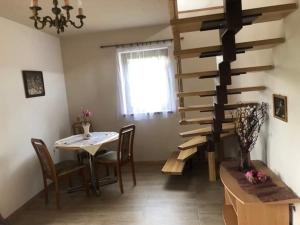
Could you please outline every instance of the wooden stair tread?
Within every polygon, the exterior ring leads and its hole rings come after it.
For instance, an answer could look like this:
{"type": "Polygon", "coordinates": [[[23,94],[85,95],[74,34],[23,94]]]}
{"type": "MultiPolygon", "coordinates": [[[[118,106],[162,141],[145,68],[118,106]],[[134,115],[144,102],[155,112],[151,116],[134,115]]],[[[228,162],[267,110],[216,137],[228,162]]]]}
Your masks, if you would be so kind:
{"type": "Polygon", "coordinates": [[[232,206],[230,205],[224,205],[223,208],[223,216],[224,224],[227,225],[238,225],[237,216],[232,206]]]}
{"type": "Polygon", "coordinates": [[[185,161],[179,160],[177,159],[179,155],[180,152],[178,151],[176,151],[172,153],[170,157],[166,162],[162,169],[162,172],[166,174],[173,175],[182,175],[183,169],[184,171],[185,161]]]}
{"type": "MultiPolygon", "coordinates": [[[[193,105],[195,106],[180,107],[178,108],[179,112],[197,111],[204,112],[210,112],[214,111],[214,106],[212,105],[193,105]]],[[[228,104],[224,106],[225,110],[232,110],[236,109],[240,107],[251,105],[256,105],[259,103],[253,102],[243,102],[245,103],[240,103],[228,104]]]]}
{"type": "MultiPolygon", "coordinates": [[[[218,70],[215,70],[211,71],[207,71],[192,73],[188,73],[178,74],[177,73],[175,77],[178,79],[182,79],[197,78],[202,79],[211,78],[215,78],[219,76],[219,74],[218,70]]],[[[236,76],[239,75],[246,73],[248,73],[262,71],[275,69],[273,65],[266,65],[264,66],[256,66],[240,68],[235,68],[231,70],[231,72],[232,76],[236,76]]]]}
{"type": "Polygon", "coordinates": [[[200,145],[207,143],[207,137],[205,136],[198,136],[196,137],[195,137],[182,144],[179,147],[178,145],[178,149],[184,151],[182,150],[187,150],[189,149],[197,146],[200,145]]]}
{"type": "MultiPolygon", "coordinates": [[[[256,8],[252,8],[243,10],[243,16],[262,14],[254,20],[253,23],[258,23],[272,21],[279,20],[285,17],[290,13],[296,9],[297,9],[297,3],[287,3],[283,4],[256,8]]],[[[212,14],[192,17],[188,18],[176,19],[171,20],[171,24],[176,30],[176,31],[181,33],[186,32],[199,31],[202,26],[202,23],[206,21],[219,20],[224,19],[224,13],[219,12],[212,14]]]]}
{"type": "Polygon", "coordinates": [[[236,135],[234,131],[233,131],[226,133],[222,133],[221,136],[221,138],[224,138],[234,136],[236,135]]]}
{"type": "MultiPolygon", "coordinates": [[[[236,94],[240,94],[244,92],[258,91],[262,91],[266,89],[266,87],[264,86],[253,86],[255,87],[251,87],[237,88],[227,89],[227,94],[229,95],[236,94]]],[[[182,92],[177,94],[178,97],[185,97],[194,96],[205,97],[209,97],[216,96],[216,91],[214,90],[208,90],[210,91],[206,91],[190,92],[182,92]]]]}
{"type": "MultiPolygon", "coordinates": [[[[207,124],[211,124],[213,123],[213,119],[215,118],[211,117],[203,117],[201,118],[194,118],[181,120],[179,123],[181,125],[183,125],[198,124],[203,125],[207,124]]],[[[222,122],[226,123],[230,123],[234,122],[235,118],[230,116],[225,116],[225,120],[222,122]]]]}
{"type": "MultiPolygon", "coordinates": [[[[271,48],[285,41],[285,38],[271,38],[273,39],[268,39],[252,41],[243,42],[239,43],[236,43],[236,48],[239,49],[243,49],[246,51],[264,49],[271,48]]],[[[188,58],[199,57],[203,54],[206,54],[214,52],[221,52],[221,45],[219,44],[217,45],[198,48],[181,50],[177,51],[175,49],[174,54],[177,57],[184,58],[188,58]]]]}
{"type": "Polygon", "coordinates": [[[181,161],[185,161],[191,157],[195,154],[197,153],[197,147],[193,147],[195,148],[191,148],[183,151],[180,151],[177,159],[181,161]]]}
{"type": "MultiPolygon", "coordinates": [[[[201,135],[204,136],[212,134],[212,127],[210,126],[208,127],[202,128],[194,130],[184,132],[180,133],[180,136],[185,137],[192,137],[201,135]]],[[[227,132],[234,131],[235,126],[232,122],[232,124],[227,123],[229,124],[223,124],[223,132],[227,132]]]]}

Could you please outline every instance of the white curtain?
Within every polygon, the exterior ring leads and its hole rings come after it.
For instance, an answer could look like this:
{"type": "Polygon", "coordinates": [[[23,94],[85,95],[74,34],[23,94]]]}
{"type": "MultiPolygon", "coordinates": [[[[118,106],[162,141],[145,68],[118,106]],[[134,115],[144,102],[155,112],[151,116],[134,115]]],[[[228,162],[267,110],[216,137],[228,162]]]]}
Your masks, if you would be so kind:
{"type": "Polygon", "coordinates": [[[174,112],[176,109],[176,102],[174,86],[174,75],[171,62],[169,56],[169,48],[165,45],[150,45],[142,46],[126,48],[118,48],[117,50],[119,69],[119,79],[121,92],[122,112],[123,115],[134,115],[134,118],[152,115],[155,113],[163,113],[174,112]]]}

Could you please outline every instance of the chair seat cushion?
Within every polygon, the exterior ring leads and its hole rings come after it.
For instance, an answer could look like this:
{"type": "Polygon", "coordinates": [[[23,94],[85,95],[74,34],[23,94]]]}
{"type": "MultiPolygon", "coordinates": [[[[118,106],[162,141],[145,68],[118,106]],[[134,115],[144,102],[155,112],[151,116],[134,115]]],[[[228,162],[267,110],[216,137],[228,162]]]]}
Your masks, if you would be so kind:
{"type": "Polygon", "coordinates": [[[55,165],[56,171],[58,175],[61,175],[73,172],[77,170],[79,170],[85,167],[86,166],[81,164],[77,161],[73,160],[67,160],[65,161],[60,162],[56,164],[55,165]]]}
{"type": "Polygon", "coordinates": [[[117,151],[109,151],[96,157],[96,162],[116,162],[117,160],[117,151]]]}

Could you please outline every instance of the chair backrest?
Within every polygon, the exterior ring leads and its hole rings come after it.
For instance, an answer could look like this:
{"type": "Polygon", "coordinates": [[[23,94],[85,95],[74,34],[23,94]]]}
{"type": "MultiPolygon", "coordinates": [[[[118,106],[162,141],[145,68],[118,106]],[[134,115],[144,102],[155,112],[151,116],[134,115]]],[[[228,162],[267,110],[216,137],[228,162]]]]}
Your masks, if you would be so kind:
{"type": "MultiPolygon", "coordinates": [[[[84,132],[82,125],[82,123],[80,122],[76,122],[72,124],[73,133],[74,135],[83,134],[84,132]]],[[[92,123],[93,122],[89,121],[90,125],[90,132],[93,132],[93,128],[92,123]]]]}
{"type": "Polygon", "coordinates": [[[33,139],[35,138],[31,139],[31,142],[36,152],[40,162],[42,171],[44,176],[49,177],[47,178],[55,179],[56,175],[56,173],[55,166],[47,147],[43,141],[39,139],[33,139]]]}
{"type": "Polygon", "coordinates": [[[120,129],[119,136],[118,156],[118,160],[122,161],[126,161],[132,158],[133,156],[133,147],[135,131],[135,125],[129,125],[120,129]]]}

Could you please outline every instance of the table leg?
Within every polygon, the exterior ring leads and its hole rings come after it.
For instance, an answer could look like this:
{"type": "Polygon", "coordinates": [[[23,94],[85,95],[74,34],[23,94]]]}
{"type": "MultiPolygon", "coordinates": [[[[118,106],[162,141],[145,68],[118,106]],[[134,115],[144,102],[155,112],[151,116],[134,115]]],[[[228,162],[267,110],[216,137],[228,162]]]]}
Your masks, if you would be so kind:
{"type": "Polygon", "coordinates": [[[94,158],[90,153],[89,155],[89,163],[90,169],[91,179],[91,183],[93,190],[96,194],[100,194],[100,192],[98,182],[95,174],[94,165],[94,158]]]}

